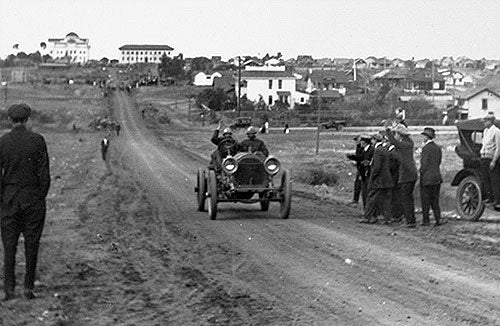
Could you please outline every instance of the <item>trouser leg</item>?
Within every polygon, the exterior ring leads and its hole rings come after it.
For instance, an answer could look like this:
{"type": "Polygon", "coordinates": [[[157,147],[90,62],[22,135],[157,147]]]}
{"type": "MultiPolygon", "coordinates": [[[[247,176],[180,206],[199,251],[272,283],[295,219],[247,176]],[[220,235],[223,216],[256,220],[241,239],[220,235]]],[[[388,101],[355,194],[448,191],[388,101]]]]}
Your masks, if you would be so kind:
{"type": "Polygon", "coordinates": [[[16,282],[15,277],[16,252],[19,236],[21,232],[21,229],[15,216],[10,216],[6,217],[4,216],[1,220],[1,231],[2,241],[4,249],[4,288],[5,292],[14,292],[16,282]]]}
{"type": "Polygon", "coordinates": [[[353,201],[358,202],[360,197],[361,191],[361,178],[359,172],[357,172],[354,184],[354,194],[353,201]]]}
{"type": "Polygon", "coordinates": [[[33,290],[35,278],[39,246],[41,237],[43,230],[45,218],[45,207],[36,207],[25,212],[25,223],[23,235],[24,235],[25,241],[26,270],[24,284],[25,289],[33,290]]]}
{"type": "Polygon", "coordinates": [[[401,200],[401,191],[400,184],[398,184],[393,188],[392,189],[392,218],[397,221],[401,220],[403,214],[403,210],[401,200]]]}
{"type": "Polygon", "coordinates": [[[430,196],[430,205],[432,209],[436,223],[439,223],[441,218],[441,213],[439,203],[440,188],[441,184],[436,184],[438,185],[434,185],[430,186],[430,192],[429,190],[430,196]]]}
{"type": "Polygon", "coordinates": [[[384,188],[382,191],[383,209],[383,213],[385,220],[385,222],[392,222],[393,216],[392,212],[393,212],[392,204],[393,202],[392,198],[393,188],[384,188]]]}
{"type": "Polygon", "coordinates": [[[423,223],[426,224],[430,223],[429,215],[429,211],[431,206],[431,193],[432,191],[431,186],[426,186],[420,185],[421,204],[422,208],[423,223]]]}
{"type": "Polygon", "coordinates": [[[370,189],[368,194],[367,199],[364,215],[364,219],[368,221],[372,221],[377,220],[377,216],[379,211],[380,211],[379,205],[380,201],[380,190],[382,189],[370,189]]]}
{"type": "Polygon", "coordinates": [[[413,193],[415,184],[415,180],[410,182],[405,182],[400,184],[401,188],[401,198],[403,209],[407,224],[415,224],[414,202],[413,193]]]}
{"type": "Polygon", "coordinates": [[[363,203],[363,207],[366,209],[367,204],[368,192],[368,188],[367,186],[368,180],[365,180],[361,179],[361,194],[363,203]]]}
{"type": "Polygon", "coordinates": [[[500,163],[497,161],[494,168],[491,170],[489,170],[490,177],[491,183],[491,192],[493,196],[495,206],[496,205],[500,205],[500,163]]]}
{"type": "Polygon", "coordinates": [[[482,199],[487,199],[494,200],[494,197],[492,191],[492,185],[490,171],[490,167],[491,159],[486,158],[482,158],[481,161],[481,177],[484,189],[485,197],[482,199]]]}

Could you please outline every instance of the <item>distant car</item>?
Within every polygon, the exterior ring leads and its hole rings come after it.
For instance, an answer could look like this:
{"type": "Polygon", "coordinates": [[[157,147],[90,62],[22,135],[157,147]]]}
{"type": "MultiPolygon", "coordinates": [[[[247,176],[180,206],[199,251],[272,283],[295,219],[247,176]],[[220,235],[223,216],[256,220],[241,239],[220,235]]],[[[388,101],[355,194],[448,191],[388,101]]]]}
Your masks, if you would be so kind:
{"type": "Polygon", "coordinates": [[[348,123],[344,120],[331,120],[320,124],[320,126],[324,129],[335,129],[338,131],[342,130],[347,124],[348,123]]]}
{"type": "MultiPolygon", "coordinates": [[[[462,219],[477,221],[482,215],[485,209],[484,184],[482,180],[480,150],[482,146],[481,142],[484,129],[484,125],[481,119],[472,119],[463,121],[457,123],[458,134],[460,139],[460,143],[455,149],[456,154],[463,160],[463,168],[455,176],[451,183],[452,186],[457,186],[455,204],[457,212],[462,219]]],[[[495,120],[494,124],[500,128],[500,120],[495,120]]]]}
{"type": "Polygon", "coordinates": [[[280,202],[280,217],[286,220],[289,216],[291,205],[291,187],[290,174],[288,170],[282,170],[280,162],[273,156],[266,157],[261,153],[240,152],[233,156],[229,155],[223,160],[221,170],[210,166],[208,170],[199,169],[197,177],[197,183],[196,188],[198,211],[204,211],[207,205],[210,220],[216,219],[218,202],[239,202],[248,204],[260,202],[261,211],[267,211],[271,202],[280,202]],[[280,180],[279,184],[273,179],[278,179],[278,175],[280,180]]]}
{"type": "Polygon", "coordinates": [[[252,118],[250,117],[238,117],[234,123],[229,126],[233,129],[244,128],[246,128],[252,125],[251,124],[252,118]]]}

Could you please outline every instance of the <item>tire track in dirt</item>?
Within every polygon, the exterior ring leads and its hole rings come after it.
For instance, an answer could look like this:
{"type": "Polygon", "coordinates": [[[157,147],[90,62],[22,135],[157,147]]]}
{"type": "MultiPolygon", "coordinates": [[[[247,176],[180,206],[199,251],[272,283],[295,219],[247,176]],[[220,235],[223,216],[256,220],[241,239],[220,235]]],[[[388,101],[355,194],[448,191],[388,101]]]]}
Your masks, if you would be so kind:
{"type": "MultiPolygon", "coordinates": [[[[173,147],[160,143],[141,125],[140,118],[125,96],[117,93],[118,106],[116,110],[124,128],[123,152],[139,182],[155,196],[160,210],[160,217],[199,239],[201,245],[220,243],[239,252],[228,270],[215,271],[210,267],[212,255],[205,262],[202,256],[198,271],[205,266],[206,278],[220,277],[237,286],[256,289],[271,300],[286,302],[296,323],[330,322],[353,325],[373,324],[388,325],[455,325],[475,323],[483,325],[498,323],[500,319],[500,305],[496,292],[500,287],[498,275],[485,274],[479,269],[469,270],[474,263],[473,256],[460,262],[460,254],[452,253],[448,258],[442,247],[427,244],[410,235],[402,237],[389,237],[379,234],[389,232],[388,228],[359,226],[345,218],[336,219],[337,225],[325,225],[331,212],[319,210],[316,202],[300,199],[294,202],[291,220],[285,221],[273,219],[278,214],[275,208],[266,213],[261,213],[250,206],[245,208],[235,205],[221,206],[222,221],[208,221],[205,215],[195,212],[194,196],[192,192],[196,168],[204,165],[194,161],[173,147]],[[345,257],[357,257],[354,264],[346,264],[345,257]],[[432,262],[420,259],[420,255],[432,257],[432,262]],[[313,212],[323,219],[310,219],[313,212]]],[[[497,269],[499,263],[493,260],[487,262],[497,269]]],[[[352,216],[352,211],[341,209],[342,213],[352,216]]],[[[328,209],[337,208],[329,204],[328,209]]]]}

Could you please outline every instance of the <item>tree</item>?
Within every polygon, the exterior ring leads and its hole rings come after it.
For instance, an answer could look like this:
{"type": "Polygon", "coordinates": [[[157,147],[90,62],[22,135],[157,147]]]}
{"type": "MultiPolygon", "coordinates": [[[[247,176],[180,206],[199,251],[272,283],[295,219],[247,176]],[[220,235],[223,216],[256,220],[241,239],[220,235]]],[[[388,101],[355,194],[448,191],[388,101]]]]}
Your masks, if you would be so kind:
{"type": "Polygon", "coordinates": [[[184,75],[184,61],[181,55],[178,57],[174,57],[173,59],[169,57],[164,54],[161,59],[161,61],[158,67],[159,73],[162,78],[174,78],[181,79],[184,75]]]}
{"type": "Polygon", "coordinates": [[[213,67],[212,61],[209,59],[205,57],[195,57],[192,61],[191,66],[191,70],[194,71],[207,71],[212,69],[213,67]]]}
{"type": "Polygon", "coordinates": [[[200,106],[203,104],[207,106],[212,110],[216,111],[220,111],[224,110],[231,109],[231,102],[229,97],[223,89],[219,88],[212,89],[206,89],[198,94],[195,99],[197,105],[200,106]]]}

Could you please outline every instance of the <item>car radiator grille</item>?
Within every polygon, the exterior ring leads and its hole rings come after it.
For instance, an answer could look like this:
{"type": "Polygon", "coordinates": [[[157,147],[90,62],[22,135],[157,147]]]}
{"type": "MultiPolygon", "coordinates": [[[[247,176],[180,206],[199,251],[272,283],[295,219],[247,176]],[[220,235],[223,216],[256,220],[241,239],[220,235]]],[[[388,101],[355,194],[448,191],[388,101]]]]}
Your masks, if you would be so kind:
{"type": "Polygon", "coordinates": [[[267,182],[268,176],[261,161],[257,159],[253,158],[247,158],[239,162],[237,170],[234,175],[234,179],[236,186],[267,186],[267,182]]]}

